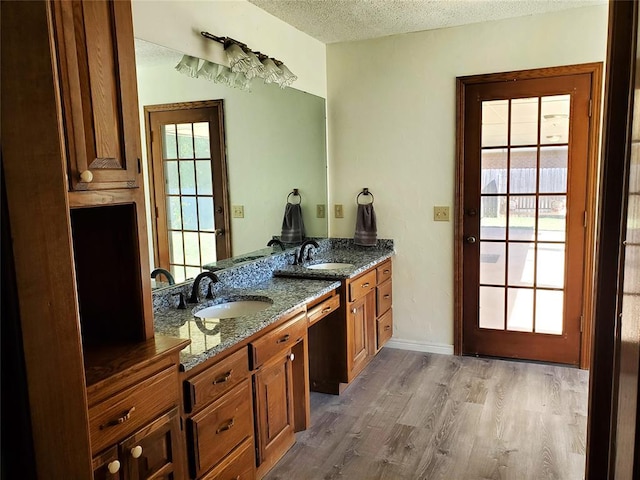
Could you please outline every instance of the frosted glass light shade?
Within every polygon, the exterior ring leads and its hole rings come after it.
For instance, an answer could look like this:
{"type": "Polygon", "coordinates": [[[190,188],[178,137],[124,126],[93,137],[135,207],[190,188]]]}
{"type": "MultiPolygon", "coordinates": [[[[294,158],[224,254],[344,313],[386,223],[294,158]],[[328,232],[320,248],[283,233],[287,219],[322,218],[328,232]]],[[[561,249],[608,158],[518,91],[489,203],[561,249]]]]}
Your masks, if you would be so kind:
{"type": "Polygon", "coordinates": [[[278,82],[279,86],[283,89],[292,84],[298,77],[294,74],[282,63],[279,67],[282,72],[282,76],[278,82]]]}
{"type": "Polygon", "coordinates": [[[277,82],[282,75],[282,71],[275,63],[271,58],[268,58],[264,60],[263,59],[262,63],[265,69],[265,73],[264,82],[268,84],[270,83],[277,82]]]}
{"type": "Polygon", "coordinates": [[[178,72],[185,74],[196,79],[198,70],[199,60],[198,58],[187,55],[183,55],[182,59],[180,61],[175,68],[178,72]]]}
{"type": "Polygon", "coordinates": [[[225,50],[232,71],[238,71],[243,72],[250,65],[250,61],[248,56],[241,47],[235,44],[230,44],[225,50]]]}
{"type": "Polygon", "coordinates": [[[198,78],[204,78],[208,80],[213,81],[219,74],[224,66],[216,64],[208,61],[204,61],[197,73],[198,78]]]}

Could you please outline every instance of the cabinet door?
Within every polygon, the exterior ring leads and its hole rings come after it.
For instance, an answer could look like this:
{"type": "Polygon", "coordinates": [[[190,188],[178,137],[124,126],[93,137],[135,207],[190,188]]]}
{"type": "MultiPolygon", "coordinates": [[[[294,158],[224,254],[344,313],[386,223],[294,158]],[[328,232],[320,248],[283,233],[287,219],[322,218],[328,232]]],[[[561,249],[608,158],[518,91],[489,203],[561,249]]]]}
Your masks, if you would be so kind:
{"type": "Polygon", "coordinates": [[[347,317],[347,341],[348,381],[350,382],[364,367],[375,353],[375,290],[371,290],[366,296],[348,304],[347,317]]]}
{"type": "Polygon", "coordinates": [[[295,442],[294,428],[293,379],[291,351],[287,350],[277,356],[254,375],[254,382],[258,459],[258,464],[262,467],[260,471],[268,470],[295,442]]]}
{"type": "Polygon", "coordinates": [[[120,479],[121,465],[118,455],[117,447],[114,446],[101,454],[95,457],[92,462],[93,468],[93,480],[116,480],[120,479]]]}
{"type": "Polygon", "coordinates": [[[91,190],[138,187],[139,174],[139,122],[132,19],[130,1],[91,0],[79,1],[52,2],[61,88],[70,185],[70,190],[91,190]]]}
{"type": "Polygon", "coordinates": [[[177,408],[164,415],[119,444],[121,462],[122,460],[125,480],[135,480],[158,479],[177,480],[183,478],[183,452],[178,412],[177,408]]]}

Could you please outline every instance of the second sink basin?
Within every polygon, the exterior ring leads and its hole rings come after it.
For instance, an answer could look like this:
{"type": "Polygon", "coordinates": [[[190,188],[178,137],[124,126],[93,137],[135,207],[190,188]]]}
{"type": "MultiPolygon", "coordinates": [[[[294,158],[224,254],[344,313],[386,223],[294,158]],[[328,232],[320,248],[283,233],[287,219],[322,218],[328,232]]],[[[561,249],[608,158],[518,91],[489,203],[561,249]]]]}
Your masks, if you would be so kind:
{"type": "Polygon", "coordinates": [[[272,301],[262,300],[237,300],[218,304],[207,307],[194,313],[196,317],[204,319],[223,319],[239,317],[248,315],[262,311],[272,305],[272,301]]]}
{"type": "Polygon", "coordinates": [[[336,270],[346,268],[351,268],[355,265],[348,263],[320,263],[317,264],[306,266],[306,268],[314,270],[336,270]]]}

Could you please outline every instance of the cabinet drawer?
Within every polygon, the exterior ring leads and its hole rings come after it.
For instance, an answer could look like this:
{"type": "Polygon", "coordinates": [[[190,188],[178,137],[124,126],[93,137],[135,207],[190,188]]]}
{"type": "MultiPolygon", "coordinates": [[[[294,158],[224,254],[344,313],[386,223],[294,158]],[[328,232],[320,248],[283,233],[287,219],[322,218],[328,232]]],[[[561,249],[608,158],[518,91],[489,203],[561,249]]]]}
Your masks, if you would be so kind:
{"type": "Polygon", "coordinates": [[[387,280],[391,278],[392,274],[392,265],[391,261],[388,261],[377,267],[376,271],[377,275],[377,283],[378,285],[387,280]]]}
{"type": "Polygon", "coordinates": [[[222,460],[225,456],[246,439],[252,437],[253,430],[250,382],[245,380],[204,410],[188,420],[190,442],[193,447],[192,464],[192,476],[198,477],[222,460]]]}
{"type": "Polygon", "coordinates": [[[279,327],[261,337],[250,344],[252,355],[252,369],[256,369],[280,351],[290,348],[303,338],[306,332],[307,325],[306,322],[306,312],[301,312],[293,318],[279,327]]]}
{"type": "Polygon", "coordinates": [[[364,296],[376,287],[376,271],[372,270],[349,283],[349,301],[353,301],[364,296]]]}
{"type": "Polygon", "coordinates": [[[338,295],[333,295],[319,304],[314,307],[307,312],[308,326],[310,326],[328,315],[332,312],[339,308],[340,304],[340,300],[338,295]]]}
{"type": "Polygon", "coordinates": [[[106,400],[95,405],[89,409],[89,421],[91,445],[94,452],[100,451],[124,437],[167,410],[176,405],[179,393],[177,375],[174,365],[155,375],[114,395],[106,400]]]}
{"type": "Polygon", "coordinates": [[[197,410],[201,408],[248,377],[249,373],[248,349],[244,348],[222,360],[203,372],[186,381],[188,395],[185,396],[185,410],[189,412],[197,410]]]}
{"type": "Polygon", "coordinates": [[[231,453],[216,467],[200,480],[253,480],[255,477],[255,471],[254,466],[255,462],[255,458],[252,439],[247,439],[235,450],[231,453]]]}
{"type": "Polygon", "coordinates": [[[392,309],[389,309],[384,315],[377,320],[377,351],[392,337],[393,333],[392,309]]]}
{"type": "Polygon", "coordinates": [[[379,316],[385,312],[391,307],[392,303],[392,284],[391,279],[377,286],[376,298],[377,316],[379,316]]]}

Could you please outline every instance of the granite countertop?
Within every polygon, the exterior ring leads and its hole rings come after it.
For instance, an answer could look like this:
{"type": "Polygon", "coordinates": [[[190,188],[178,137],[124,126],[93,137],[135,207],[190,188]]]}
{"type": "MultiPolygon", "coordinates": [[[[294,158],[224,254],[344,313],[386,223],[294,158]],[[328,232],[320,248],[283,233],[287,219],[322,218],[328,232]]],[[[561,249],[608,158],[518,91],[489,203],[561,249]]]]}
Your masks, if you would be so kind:
{"type": "Polygon", "coordinates": [[[213,357],[275,322],[286,314],[340,286],[340,282],[328,280],[304,280],[289,278],[272,278],[250,287],[238,288],[225,288],[216,294],[216,298],[202,302],[196,306],[189,306],[185,311],[171,307],[156,311],[154,317],[156,334],[172,336],[191,340],[191,344],[180,352],[181,370],[187,371],[206,360],[213,357]],[[193,312],[212,305],[240,299],[245,300],[271,300],[273,304],[264,310],[254,314],[228,319],[211,319],[202,320],[195,317],[193,312]]]}
{"type": "Polygon", "coordinates": [[[287,265],[275,270],[274,275],[278,277],[325,279],[329,279],[342,280],[352,278],[386,260],[394,254],[393,248],[379,247],[352,247],[350,248],[333,248],[327,251],[321,252],[313,260],[306,262],[302,265],[287,265]],[[331,270],[317,270],[306,268],[307,266],[322,263],[346,263],[354,266],[331,270]]]}

